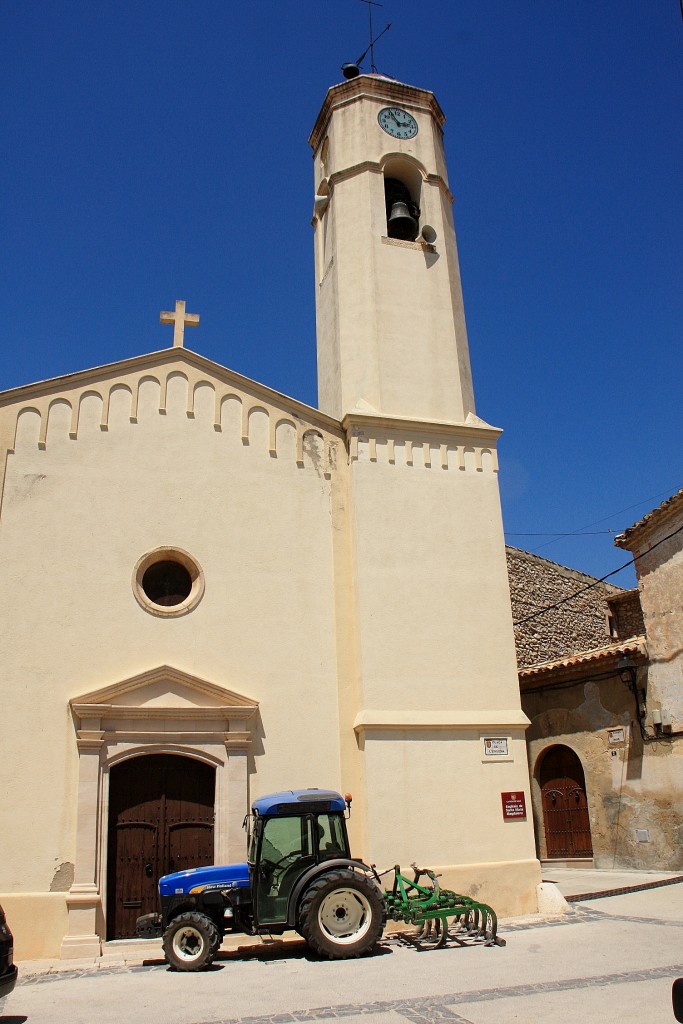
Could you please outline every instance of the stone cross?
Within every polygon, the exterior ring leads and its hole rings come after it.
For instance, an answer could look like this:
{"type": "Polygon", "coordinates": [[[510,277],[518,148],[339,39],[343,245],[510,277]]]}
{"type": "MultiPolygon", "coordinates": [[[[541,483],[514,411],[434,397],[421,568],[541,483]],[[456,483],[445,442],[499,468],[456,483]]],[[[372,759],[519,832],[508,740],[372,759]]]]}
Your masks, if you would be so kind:
{"type": "Polygon", "coordinates": [[[199,326],[200,316],[197,314],[190,314],[186,313],[186,302],[183,300],[176,300],[175,312],[166,312],[162,311],[160,315],[160,323],[165,324],[174,324],[173,347],[183,347],[185,325],[195,327],[199,326]]]}

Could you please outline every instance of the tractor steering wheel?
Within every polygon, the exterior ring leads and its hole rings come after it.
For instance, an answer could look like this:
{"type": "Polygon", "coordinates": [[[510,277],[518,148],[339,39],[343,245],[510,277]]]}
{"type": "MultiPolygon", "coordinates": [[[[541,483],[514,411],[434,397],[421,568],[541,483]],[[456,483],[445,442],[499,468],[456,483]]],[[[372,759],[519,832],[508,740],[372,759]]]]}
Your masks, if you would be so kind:
{"type": "Polygon", "coordinates": [[[296,850],[284,855],[277,861],[272,864],[273,868],[277,868],[290,858],[297,857],[302,855],[302,850],[296,850]]]}
{"type": "Polygon", "coordinates": [[[267,866],[270,877],[270,886],[279,885],[280,878],[284,875],[287,866],[286,862],[303,855],[301,850],[296,850],[284,855],[275,862],[269,862],[267,866]]]}

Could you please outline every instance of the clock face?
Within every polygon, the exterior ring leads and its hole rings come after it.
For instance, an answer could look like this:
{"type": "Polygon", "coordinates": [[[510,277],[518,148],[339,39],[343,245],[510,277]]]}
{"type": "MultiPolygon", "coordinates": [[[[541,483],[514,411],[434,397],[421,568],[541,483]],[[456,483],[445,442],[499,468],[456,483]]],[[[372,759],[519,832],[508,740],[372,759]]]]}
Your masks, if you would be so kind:
{"type": "Polygon", "coordinates": [[[382,108],[378,115],[378,121],[382,129],[391,136],[398,139],[412,139],[417,135],[418,129],[417,123],[413,116],[401,108],[393,107],[382,108]]]}

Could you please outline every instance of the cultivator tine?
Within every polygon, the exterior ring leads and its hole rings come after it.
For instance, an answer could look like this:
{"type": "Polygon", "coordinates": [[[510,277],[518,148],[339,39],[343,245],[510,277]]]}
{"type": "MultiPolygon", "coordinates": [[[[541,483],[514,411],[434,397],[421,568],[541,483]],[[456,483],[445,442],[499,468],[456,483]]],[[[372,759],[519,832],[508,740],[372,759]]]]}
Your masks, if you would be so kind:
{"type": "Polygon", "coordinates": [[[506,941],[497,935],[497,919],[496,915],[491,908],[487,908],[488,912],[487,917],[487,925],[485,937],[485,945],[490,946],[497,945],[503,947],[506,945],[506,941]]]}
{"type": "Polygon", "coordinates": [[[438,918],[434,919],[429,919],[419,924],[415,931],[407,936],[413,945],[420,949],[433,949],[442,948],[447,945],[449,935],[447,922],[443,922],[438,918]]]}
{"type": "Polygon", "coordinates": [[[422,945],[426,948],[434,949],[438,948],[442,948],[446,945],[448,938],[448,928],[441,919],[438,918],[425,921],[425,929],[422,939],[422,945]]]}
{"type": "Polygon", "coordinates": [[[451,924],[451,933],[462,932],[466,933],[469,931],[468,920],[468,913],[458,914],[451,924]]]}

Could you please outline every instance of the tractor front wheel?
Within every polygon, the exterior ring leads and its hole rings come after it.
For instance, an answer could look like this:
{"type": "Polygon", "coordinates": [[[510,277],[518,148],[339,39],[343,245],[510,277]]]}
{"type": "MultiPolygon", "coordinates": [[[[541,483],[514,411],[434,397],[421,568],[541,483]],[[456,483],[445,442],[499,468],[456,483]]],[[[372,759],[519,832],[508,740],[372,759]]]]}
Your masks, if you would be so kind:
{"type": "Polygon", "coordinates": [[[370,951],[381,937],[385,918],[384,904],[378,888],[365,876],[351,869],[341,869],[324,874],[313,881],[302,896],[299,913],[299,931],[310,946],[318,953],[330,959],[344,959],[358,957],[370,951]]]}
{"type": "Polygon", "coordinates": [[[186,972],[195,972],[210,965],[215,958],[221,942],[220,934],[213,921],[205,915],[197,912],[185,912],[172,920],[163,935],[163,948],[166,958],[173,969],[186,972]]]}

